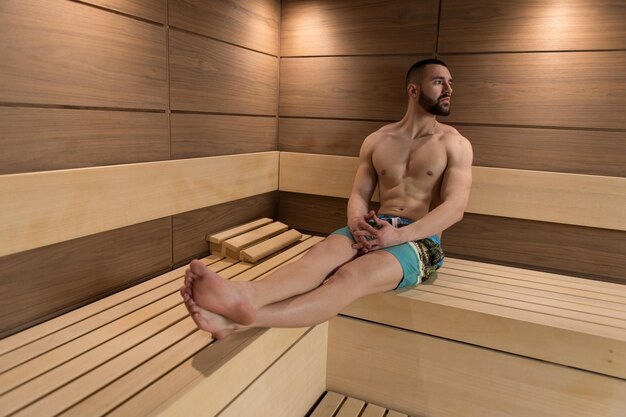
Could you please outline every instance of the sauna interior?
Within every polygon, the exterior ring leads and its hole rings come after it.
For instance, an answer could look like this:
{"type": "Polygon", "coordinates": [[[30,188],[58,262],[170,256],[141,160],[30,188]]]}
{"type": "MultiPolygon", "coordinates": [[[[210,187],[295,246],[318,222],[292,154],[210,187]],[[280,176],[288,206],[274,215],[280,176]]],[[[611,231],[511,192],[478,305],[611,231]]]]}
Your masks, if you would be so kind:
{"type": "Polygon", "coordinates": [[[626,417],[626,3],[622,0],[249,0],[0,0],[0,416],[370,416],[460,417],[539,416],[626,417]],[[454,79],[451,114],[440,118],[470,140],[474,151],[472,192],[464,218],[443,233],[444,266],[431,281],[413,289],[362,298],[329,322],[305,329],[252,329],[218,341],[193,326],[178,294],[186,264],[197,258],[230,280],[253,280],[296,258],[346,222],[346,207],[362,140],[371,132],[402,117],[406,108],[405,73],[414,62],[433,56],[446,62],[454,79]],[[252,264],[209,252],[209,237],[258,220],[283,225],[302,234],[295,243],[252,264]]]}

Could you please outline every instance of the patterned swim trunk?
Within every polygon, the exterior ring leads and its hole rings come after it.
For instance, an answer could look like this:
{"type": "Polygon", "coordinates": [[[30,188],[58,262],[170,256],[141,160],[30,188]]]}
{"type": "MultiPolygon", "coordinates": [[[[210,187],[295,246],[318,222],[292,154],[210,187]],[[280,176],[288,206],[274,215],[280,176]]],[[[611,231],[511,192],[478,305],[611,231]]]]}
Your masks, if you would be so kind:
{"type": "MultiPolygon", "coordinates": [[[[427,238],[381,249],[390,253],[399,261],[403,271],[403,277],[396,288],[397,289],[409,286],[414,286],[426,281],[431,277],[436,270],[440,268],[444,260],[444,254],[440,244],[440,239],[436,234],[427,238]]],[[[387,215],[377,215],[378,218],[391,224],[395,227],[403,227],[412,223],[412,220],[405,218],[387,215]]],[[[333,232],[332,234],[339,234],[347,237],[353,241],[355,241],[348,227],[344,227],[333,232]]]]}

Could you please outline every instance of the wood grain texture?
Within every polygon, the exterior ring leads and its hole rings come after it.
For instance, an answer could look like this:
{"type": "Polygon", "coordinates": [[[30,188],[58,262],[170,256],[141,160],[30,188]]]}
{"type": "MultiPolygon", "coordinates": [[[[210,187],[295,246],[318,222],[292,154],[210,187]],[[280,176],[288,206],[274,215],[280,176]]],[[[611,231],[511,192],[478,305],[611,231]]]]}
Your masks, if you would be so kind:
{"type": "Polygon", "coordinates": [[[452,98],[452,110],[448,120],[460,122],[561,127],[626,129],[626,121],[621,111],[626,105],[626,96],[614,92],[626,90],[626,72],[622,71],[626,64],[626,51],[610,52],[588,52],[441,56],[451,69],[454,80],[454,92],[452,98]]]}
{"type": "Polygon", "coordinates": [[[409,53],[433,53],[435,49],[438,8],[438,2],[434,0],[416,2],[407,0],[389,2],[385,1],[351,0],[338,3],[329,0],[314,2],[293,0],[282,2],[281,35],[281,56],[338,55],[392,54],[409,53]]]}
{"type": "Polygon", "coordinates": [[[309,119],[289,118],[281,117],[279,121],[279,151],[298,152],[347,156],[358,156],[362,142],[368,135],[374,132],[387,123],[383,122],[356,121],[321,119],[309,119]]]}
{"type": "Polygon", "coordinates": [[[474,165],[505,168],[622,177],[626,177],[626,143],[623,132],[553,129],[530,129],[526,128],[455,125],[459,132],[471,141],[474,152],[474,165]]]}
{"type": "Polygon", "coordinates": [[[172,110],[181,110],[247,114],[272,115],[276,114],[278,83],[278,59],[270,56],[199,36],[170,29],[169,53],[171,106],[172,110]]]}
{"type": "Polygon", "coordinates": [[[330,322],[329,333],[328,388],[413,415],[462,415],[467,417],[492,415],[527,416],[541,416],[568,415],[580,417],[594,415],[618,416],[625,405],[626,386],[618,379],[509,354],[431,337],[421,334],[345,318],[336,318],[330,322]],[[581,386],[586,387],[581,395],[581,386]],[[450,401],[451,395],[456,401],[450,401]]]}
{"type": "Polygon", "coordinates": [[[278,181],[278,152],[261,153],[213,157],[57,171],[0,176],[0,194],[8,197],[0,201],[0,240],[1,254],[5,255],[133,224],[276,190],[278,181]],[[93,190],[97,190],[97,198],[94,198],[93,190]]]}
{"type": "Polygon", "coordinates": [[[216,115],[190,114],[172,113],[171,118],[171,159],[224,155],[277,150],[276,140],[277,134],[277,121],[275,117],[260,117],[216,115]]]}
{"type": "Polygon", "coordinates": [[[4,2],[0,12],[0,54],[3,58],[0,68],[0,102],[152,109],[167,109],[166,53],[165,28],[74,2],[58,0],[53,0],[43,3],[33,0],[18,1],[10,0],[4,2]]]}
{"type": "Polygon", "coordinates": [[[169,25],[207,36],[277,56],[279,51],[279,38],[280,2],[276,0],[249,1],[239,0],[225,2],[218,0],[196,2],[185,0],[170,0],[169,5],[169,25]]]}
{"type": "Polygon", "coordinates": [[[171,253],[170,218],[165,218],[104,233],[97,234],[0,258],[1,318],[2,326],[0,330],[2,337],[27,326],[56,315],[68,309],[147,277],[171,267],[171,253]]]}
{"type": "Polygon", "coordinates": [[[167,0],[82,0],[86,3],[88,3],[145,19],[161,23],[165,23],[167,10],[167,0]]]}
{"type": "Polygon", "coordinates": [[[175,266],[194,258],[208,255],[208,243],[205,239],[207,235],[251,221],[261,217],[277,218],[278,192],[271,192],[238,200],[180,214],[173,216],[173,257],[175,266]]]}
{"type": "MultiPolygon", "coordinates": [[[[623,276],[626,265],[626,246],[624,242],[624,232],[567,225],[471,214],[466,213],[463,220],[444,232],[442,243],[446,254],[457,257],[570,275],[598,280],[626,283],[623,276]]],[[[279,211],[279,220],[299,230],[327,234],[346,225],[347,219],[346,208],[348,199],[294,193],[280,192],[279,211]]],[[[370,209],[378,210],[375,206],[370,209]]]]}
{"type": "Polygon", "coordinates": [[[165,113],[150,113],[86,110],[50,109],[19,107],[0,107],[0,136],[3,142],[3,151],[0,155],[0,174],[5,174],[120,164],[164,160],[169,159],[169,147],[167,117],[165,113]]]}
{"type": "Polygon", "coordinates": [[[626,27],[622,24],[626,19],[626,5],[620,0],[602,0],[591,2],[580,0],[571,0],[555,3],[547,3],[540,0],[516,0],[512,1],[496,0],[477,2],[469,2],[461,0],[447,0],[442,3],[439,44],[439,52],[535,51],[614,49],[626,49],[626,27]]]}
{"type": "Polygon", "coordinates": [[[519,266],[620,283],[626,283],[623,272],[626,267],[626,246],[624,238],[624,232],[551,223],[535,222],[524,220],[472,214],[466,214],[463,220],[445,231],[443,241],[444,249],[449,255],[470,259],[483,260],[506,265],[519,266]]]}
{"type": "Polygon", "coordinates": [[[384,57],[326,57],[304,58],[282,58],[280,68],[280,106],[279,115],[284,116],[296,116],[380,120],[399,120],[405,112],[407,100],[404,84],[406,72],[419,58],[406,56],[386,56],[384,57]]]}

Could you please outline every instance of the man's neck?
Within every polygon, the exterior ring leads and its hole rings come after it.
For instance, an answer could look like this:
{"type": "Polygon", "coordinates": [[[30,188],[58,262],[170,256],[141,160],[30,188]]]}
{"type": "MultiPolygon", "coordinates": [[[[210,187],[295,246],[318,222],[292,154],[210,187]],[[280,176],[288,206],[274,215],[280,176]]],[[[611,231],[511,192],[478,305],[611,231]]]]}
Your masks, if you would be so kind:
{"type": "Polygon", "coordinates": [[[407,111],[404,116],[399,122],[401,129],[404,130],[411,139],[415,139],[434,134],[434,131],[437,124],[436,117],[432,114],[427,112],[420,107],[412,105],[414,103],[410,103],[407,111]]]}

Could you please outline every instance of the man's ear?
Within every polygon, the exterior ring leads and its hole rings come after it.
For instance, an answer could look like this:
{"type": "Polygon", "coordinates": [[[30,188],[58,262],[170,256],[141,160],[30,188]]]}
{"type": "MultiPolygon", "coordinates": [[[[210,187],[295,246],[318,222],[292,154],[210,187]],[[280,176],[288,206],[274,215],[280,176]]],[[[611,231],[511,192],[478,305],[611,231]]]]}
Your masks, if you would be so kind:
{"type": "Polygon", "coordinates": [[[409,97],[413,98],[417,97],[418,93],[418,89],[416,85],[412,83],[409,83],[407,86],[407,92],[409,96],[409,97]]]}

